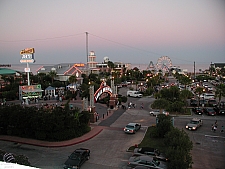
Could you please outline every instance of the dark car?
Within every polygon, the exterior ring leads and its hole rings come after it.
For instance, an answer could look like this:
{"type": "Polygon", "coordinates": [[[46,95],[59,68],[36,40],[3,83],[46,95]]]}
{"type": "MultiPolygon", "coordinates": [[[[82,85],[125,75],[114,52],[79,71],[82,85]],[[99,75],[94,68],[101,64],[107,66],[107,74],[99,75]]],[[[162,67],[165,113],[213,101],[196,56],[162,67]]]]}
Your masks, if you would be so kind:
{"type": "Polygon", "coordinates": [[[90,156],[90,150],[85,148],[80,148],[78,149],[77,149],[69,156],[67,160],[64,164],[64,169],[80,169],[81,165],[86,161],[89,160],[90,156]]]}
{"type": "Polygon", "coordinates": [[[208,105],[213,107],[214,106],[218,105],[217,104],[217,101],[215,99],[211,99],[209,100],[208,101],[208,105]]]}
{"type": "Polygon", "coordinates": [[[225,107],[216,107],[218,106],[214,107],[214,111],[215,110],[217,115],[225,115],[225,107]]]}
{"type": "Polygon", "coordinates": [[[202,115],[203,113],[203,108],[199,107],[194,107],[196,108],[192,108],[192,110],[195,114],[202,115]]]}
{"type": "Polygon", "coordinates": [[[195,99],[191,99],[190,102],[190,106],[196,107],[198,105],[198,101],[195,99]]]}
{"type": "Polygon", "coordinates": [[[207,103],[207,100],[199,100],[199,105],[204,107],[207,103]]]}
{"type": "Polygon", "coordinates": [[[160,154],[159,150],[154,148],[148,147],[141,147],[139,148],[135,148],[134,150],[134,154],[137,155],[152,155],[159,156],[160,154]]]}
{"type": "Polygon", "coordinates": [[[207,115],[215,116],[216,115],[216,111],[212,108],[204,108],[204,113],[207,115]]]}

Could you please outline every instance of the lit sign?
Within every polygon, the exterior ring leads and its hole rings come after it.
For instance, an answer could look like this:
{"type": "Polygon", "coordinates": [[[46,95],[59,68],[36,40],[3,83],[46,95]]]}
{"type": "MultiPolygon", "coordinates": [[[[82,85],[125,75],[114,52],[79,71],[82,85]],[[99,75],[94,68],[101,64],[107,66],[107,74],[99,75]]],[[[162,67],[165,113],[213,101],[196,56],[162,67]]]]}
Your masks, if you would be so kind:
{"type": "Polygon", "coordinates": [[[37,89],[41,89],[41,85],[40,84],[38,85],[34,85],[24,86],[20,86],[20,87],[23,91],[26,90],[30,90],[31,91],[37,89]]]}
{"type": "Polygon", "coordinates": [[[34,52],[35,54],[34,48],[26,48],[28,49],[21,50],[20,55],[21,53],[21,58],[20,63],[34,63],[35,62],[34,57],[34,52]]]}
{"type": "Polygon", "coordinates": [[[30,68],[24,68],[25,73],[26,72],[30,72],[30,68]]]}
{"type": "Polygon", "coordinates": [[[25,54],[31,54],[35,53],[35,52],[34,48],[26,48],[28,49],[21,50],[20,54],[22,55],[25,54]]]}
{"type": "Polygon", "coordinates": [[[22,58],[20,59],[33,59],[33,54],[22,54],[22,58]]]}
{"type": "Polygon", "coordinates": [[[85,65],[82,63],[77,63],[75,64],[74,65],[74,66],[79,67],[83,67],[85,65]]]}
{"type": "Polygon", "coordinates": [[[21,58],[20,63],[34,63],[36,61],[33,59],[22,59],[21,58]]]}
{"type": "Polygon", "coordinates": [[[107,87],[103,87],[100,91],[99,89],[98,93],[95,94],[95,101],[97,101],[100,96],[101,95],[103,95],[101,94],[106,92],[112,94],[112,89],[110,87],[106,86],[107,87]]]}

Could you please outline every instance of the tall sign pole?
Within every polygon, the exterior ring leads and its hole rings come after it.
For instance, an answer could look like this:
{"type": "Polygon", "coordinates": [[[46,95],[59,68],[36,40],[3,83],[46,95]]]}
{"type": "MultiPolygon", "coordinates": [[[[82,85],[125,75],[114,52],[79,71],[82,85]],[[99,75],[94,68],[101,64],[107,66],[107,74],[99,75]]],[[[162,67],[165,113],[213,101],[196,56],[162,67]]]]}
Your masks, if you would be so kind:
{"type": "Polygon", "coordinates": [[[29,63],[33,63],[35,62],[34,58],[34,54],[35,52],[34,48],[26,48],[28,49],[24,49],[20,51],[21,58],[20,63],[27,63],[27,67],[23,70],[27,73],[28,86],[30,86],[30,81],[29,74],[30,72],[29,63]]]}
{"type": "MultiPolygon", "coordinates": [[[[30,82],[29,73],[30,72],[29,63],[27,61],[27,71],[28,69],[27,74],[28,86],[30,86],[30,82]]],[[[25,72],[26,72],[26,71],[25,70],[25,72]]]]}
{"type": "Polygon", "coordinates": [[[88,32],[84,32],[86,33],[86,48],[87,62],[87,68],[88,66],[88,32]]]}

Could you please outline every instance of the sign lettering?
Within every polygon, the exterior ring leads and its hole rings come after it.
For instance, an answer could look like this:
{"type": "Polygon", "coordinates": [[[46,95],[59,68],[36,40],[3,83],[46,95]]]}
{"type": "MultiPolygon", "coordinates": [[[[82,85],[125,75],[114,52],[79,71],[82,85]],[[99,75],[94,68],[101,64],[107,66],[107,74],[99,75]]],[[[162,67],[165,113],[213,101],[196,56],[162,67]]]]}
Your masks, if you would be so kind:
{"type": "Polygon", "coordinates": [[[22,55],[25,54],[31,54],[35,53],[35,52],[34,48],[26,48],[28,49],[21,50],[20,54],[22,55]]]}

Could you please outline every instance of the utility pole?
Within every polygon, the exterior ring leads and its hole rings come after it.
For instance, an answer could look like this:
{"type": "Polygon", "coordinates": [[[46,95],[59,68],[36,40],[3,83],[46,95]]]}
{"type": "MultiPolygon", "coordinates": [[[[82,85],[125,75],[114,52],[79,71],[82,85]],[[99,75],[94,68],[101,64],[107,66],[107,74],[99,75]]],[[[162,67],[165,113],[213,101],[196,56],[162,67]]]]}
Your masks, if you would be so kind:
{"type": "Polygon", "coordinates": [[[87,60],[87,65],[88,63],[88,32],[84,32],[86,33],[86,48],[87,60]]]}
{"type": "Polygon", "coordinates": [[[194,64],[194,80],[196,78],[195,67],[195,61],[194,64]]]}

